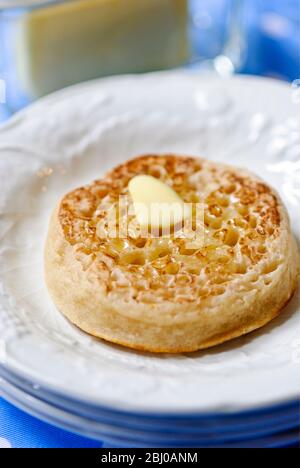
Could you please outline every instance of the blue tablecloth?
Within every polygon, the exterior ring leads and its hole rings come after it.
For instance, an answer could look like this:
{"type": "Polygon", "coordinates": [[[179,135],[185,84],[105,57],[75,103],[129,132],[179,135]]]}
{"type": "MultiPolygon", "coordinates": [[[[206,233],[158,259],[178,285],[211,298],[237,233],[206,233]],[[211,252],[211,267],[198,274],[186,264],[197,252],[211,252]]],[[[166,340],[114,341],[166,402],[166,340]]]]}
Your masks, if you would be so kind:
{"type": "MultiPolygon", "coordinates": [[[[300,0],[248,0],[247,15],[247,39],[249,46],[243,72],[277,77],[290,80],[300,78],[300,0]]],[[[13,407],[2,399],[0,394],[0,447],[55,447],[59,448],[86,447],[101,447],[101,444],[66,432],[39,421],[13,407]]],[[[0,104],[0,122],[5,120],[8,115],[4,105],[0,104]]],[[[201,4],[201,0],[191,0],[195,9],[201,4]]]]}
{"type": "Polygon", "coordinates": [[[2,398],[0,398],[0,448],[78,448],[98,448],[102,447],[101,442],[93,441],[53,427],[30,416],[11,405],[2,398]]]}

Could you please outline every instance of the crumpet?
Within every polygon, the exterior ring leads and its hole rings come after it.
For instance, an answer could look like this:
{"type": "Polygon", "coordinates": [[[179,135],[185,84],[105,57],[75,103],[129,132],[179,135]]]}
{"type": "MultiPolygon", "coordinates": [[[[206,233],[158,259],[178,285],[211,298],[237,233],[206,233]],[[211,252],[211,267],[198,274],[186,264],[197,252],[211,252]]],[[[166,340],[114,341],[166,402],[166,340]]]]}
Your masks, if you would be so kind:
{"type": "MultiPolygon", "coordinates": [[[[89,334],[132,348],[146,351],[176,353],[193,351],[213,346],[257,329],[278,316],[292,296],[298,283],[300,266],[299,252],[292,235],[287,212],[277,193],[256,176],[244,170],[196,158],[168,155],[149,155],[134,159],[114,169],[103,178],[69,193],[60,201],[51,218],[45,254],[46,281],[51,295],[58,308],[70,321],[89,334]],[[142,235],[137,224],[128,187],[131,180],[138,175],[148,175],[160,180],[173,189],[185,203],[201,204],[203,210],[201,242],[192,242],[185,233],[171,231],[169,235],[142,235]],[[129,228],[120,235],[123,221],[123,209],[116,208],[118,222],[113,236],[108,227],[113,206],[117,207],[120,197],[124,197],[129,221],[129,228]]],[[[195,224],[193,218],[189,229],[195,230],[195,224]]]]}

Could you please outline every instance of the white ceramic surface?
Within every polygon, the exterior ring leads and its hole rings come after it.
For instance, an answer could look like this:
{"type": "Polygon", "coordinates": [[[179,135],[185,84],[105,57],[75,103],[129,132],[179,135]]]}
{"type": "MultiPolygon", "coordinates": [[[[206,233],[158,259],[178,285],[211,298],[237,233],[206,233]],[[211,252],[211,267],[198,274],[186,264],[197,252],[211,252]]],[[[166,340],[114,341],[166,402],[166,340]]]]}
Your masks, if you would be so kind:
{"type": "MultiPolygon", "coordinates": [[[[283,421],[274,421],[271,427],[267,424],[252,428],[250,427],[243,430],[232,431],[230,427],[221,434],[212,429],[209,434],[205,433],[194,432],[186,433],[184,425],[181,431],[177,434],[173,432],[174,426],[168,432],[163,430],[157,431],[134,430],[129,426],[118,426],[82,417],[71,412],[66,412],[60,408],[49,404],[44,401],[28,395],[18,388],[1,379],[0,380],[1,394],[8,401],[22,410],[44,421],[67,430],[95,439],[116,444],[120,449],[120,446],[132,446],[163,447],[167,446],[202,447],[208,445],[238,444],[240,445],[253,443],[253,438],[261,444],[267,437],[275,440],[285,438],[285,432],[290,431],[291,438],[297,430],[297,420],[296,413],[293,417],[287,418],[283,421]]],[[[0,438],[0,448],[6,448],[5,441],[0,438]]]]}
{"type": "Polygon", "coordinates": [[[270,80],[240,77],[222,81],[214,76],[170,72],[137,76],[117,77],[76,86],[47,97],[17,115],[0,130],[0,361],[5,367],[34,382],[66,395],[117,409],[148,412],[155,411],[162,412],[237,411],[299,397],[300,353],[300,294],[299,289],[284,315],[262,330],[211,350],[187,355],[172,356],[166,355],[158,356],[131,351],[89,337],[68,323],[54,307],[48,295],[43,278],[43,248],[49,215],[59,197],[68,190],[98,177],[116,164],[141,153],[158,152],[176,152],[203,156],[254,170],[278,189],[288,206],[295,234],[300,238],[300,131],[299,104],[293,102],[292,91],[288,85],[270,80]]]}

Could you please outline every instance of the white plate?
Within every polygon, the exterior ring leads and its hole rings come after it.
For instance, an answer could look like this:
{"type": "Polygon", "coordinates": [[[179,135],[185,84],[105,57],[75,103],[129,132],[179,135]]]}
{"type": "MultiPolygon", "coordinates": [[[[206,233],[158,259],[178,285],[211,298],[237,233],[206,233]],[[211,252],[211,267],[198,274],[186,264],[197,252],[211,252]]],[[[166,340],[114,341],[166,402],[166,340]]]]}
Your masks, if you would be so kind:
{"type": "Polygon", "coordinates": [[[63,429],[94,439],[116,444],[119,448],[125,445],[135,447],[139,446],[156,447],[171,447],[176,446],[193,447],[199,447],[215,445],[234,444],[250,444],[253,438],[260,443],[266,439],[281,438],[288,431],[294,435],[294,431],[297,431],[297,419],[295,412],[294,417],[278,422],[274,422],[271,428],[267,426],[236,432],[229,431],[222,434],[216,434],[212,428],[212,434],[199,434],[182,432],[178,437],[171,430],[167,433],[163,431],[157,432],[140,430],[135,431],[130,427],[122,427],[109,424],[95,420],[84,418],[71,412],[67,412],[44,401],[28,395],[18,388],[5,381],[0,379],[1,393],[5,399],[22,410],[46,422],[62,428],[63,429]]]}
{"type": "Polygon", "coordinates": [[[238,411],[299,397],[300,353],[300,294],[299,289],[284,315],[260,331],[205,352],[175,356],[158,356],[132,351],[91,338],[68,323],[54,307],[48,295],[43,278],[43,248],[49,215],[57,200],[66,191],[100,176],[108,169],[130,157],[147,152],[175,152],[199,155],[246,167],[257,172],[280,191],[289,209],[295,233],[299,239],[300,169],[300,129],[299,108],[289,86],[272,80],[243,77],[222,81],[215,76],[170,72],[138,76],[116,77],[76,86],[47,97],[19,114],[0,130],[0,173],[1,181],[0,204],[0,359],[7,369],[51,390],[100,405],[128,411],[165,412],[238,411]]]}

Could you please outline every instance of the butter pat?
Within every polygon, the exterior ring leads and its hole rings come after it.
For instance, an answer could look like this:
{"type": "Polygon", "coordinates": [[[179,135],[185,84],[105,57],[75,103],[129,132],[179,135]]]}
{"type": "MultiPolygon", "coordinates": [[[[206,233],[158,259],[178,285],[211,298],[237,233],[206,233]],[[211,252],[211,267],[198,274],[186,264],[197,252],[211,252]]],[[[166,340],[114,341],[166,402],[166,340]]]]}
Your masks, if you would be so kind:
{"type": "Polygon", "coordinates": [[[16,26],[15,58],[19,82],[22,88],[30,97],[35,98],[74,83],[112,74],[141,72],[173,67],[181,64],[187,60],[189,54],[187,33],[188,15],[187,0],[71,0],[36,8],[22,15],[16,26]]]}
{"type": "Polygon", "coordinates": [[[150,229],[154,232],[158,231],[164,233],[169,233],[175,225],[182,227],[184,219],[189,213],[189,206],[184,204],[181,198],[170,186],[151,176],[145,175],[141,175],[133,178],[129,183],[128,187],[133,203],[136,217],[142,229],[150,229]]]}

